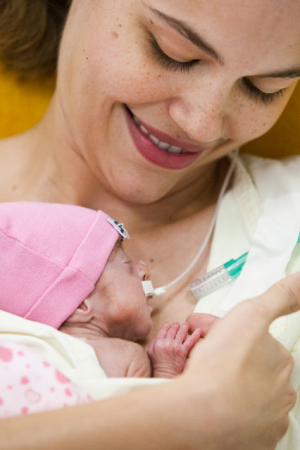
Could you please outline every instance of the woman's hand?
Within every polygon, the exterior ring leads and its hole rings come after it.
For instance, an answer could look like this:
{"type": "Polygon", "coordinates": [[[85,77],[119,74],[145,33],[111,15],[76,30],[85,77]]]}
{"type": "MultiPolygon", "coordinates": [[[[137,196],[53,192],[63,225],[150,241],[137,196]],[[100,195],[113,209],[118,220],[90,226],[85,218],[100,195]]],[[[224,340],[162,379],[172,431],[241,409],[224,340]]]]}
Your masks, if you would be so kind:
{"type": "MultiPolygon", "coordinates": [[[[189,385],[198,383],[205,387],[201,395],[195,395],[195,402],[207,399],[207,425],[210,432],[216,428],[216,432],[219,436],[223,435],[222,446],[215,448],[247,450],[273,450],[288,428],[288,414],[296,400],[296,394],[290,382],[290,377],[293,367],[293,359],[287,350],[269,334],[268,329],[272,321],[278,317],[300,310],[300,274],[295,274],[279,282],[263,295],[257,298],[243,302],[231,311],[224,319],[214,322],[205,339],[194,347],[187,370],[183,376],[189,378],[189,385]]],[[[193,408],[197,408],[196,403],[193,408]]]]}

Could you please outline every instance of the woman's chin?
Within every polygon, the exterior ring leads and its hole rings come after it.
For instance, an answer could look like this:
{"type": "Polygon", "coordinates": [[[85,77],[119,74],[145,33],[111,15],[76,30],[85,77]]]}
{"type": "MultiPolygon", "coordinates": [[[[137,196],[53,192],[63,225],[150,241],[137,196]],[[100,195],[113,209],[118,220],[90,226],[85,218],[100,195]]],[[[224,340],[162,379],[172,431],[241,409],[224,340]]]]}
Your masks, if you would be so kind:
{"type": "Polygon", "coordinates": [[[125,177],[114,178],[114,181],[109,181],[109,189],[115,197],[127,203],[138,205],[150,205],[164,198],[170,191],[173,186],[173,182],[169,184],[165,183],[161,183],[158,177],[148,176],[146,173],[143,178],[139,177],[139,179],[131,180],[124,180],[125,177]]]}

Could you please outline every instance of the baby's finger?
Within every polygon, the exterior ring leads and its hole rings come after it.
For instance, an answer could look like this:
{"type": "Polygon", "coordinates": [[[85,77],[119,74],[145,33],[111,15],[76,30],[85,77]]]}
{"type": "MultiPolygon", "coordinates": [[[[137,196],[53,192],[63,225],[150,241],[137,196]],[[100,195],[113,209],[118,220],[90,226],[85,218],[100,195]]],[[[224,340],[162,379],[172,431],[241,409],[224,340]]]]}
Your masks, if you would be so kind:
{"type": "Polygon", "coordinates": [[[150,344],[147,350],[148,355],[152,353],[153,353],[155,340],[154,338],[150,343],[150,344]]]}
{"type": "Polygon", "coordinates": [[[183,344],[187,351],[188,352],[190,351],[199,340],[201,336],[202,332],[201,328],[196,328],[193,332],[186,340],[183,344]]]}
{"type": "Polygon", "coordinates": [[[175,340],[181,343],[182,343],[186,340],[189,328],[189,324],[187,322],[183,322],[185,323],[181,324],[179,328],[175,340]]]}
{"type": "Polygon", "coordinates": [[[178,322],[174,322],[170,327],[167,333],[166,337],[170,339],[175,339],[175,338],[180,327],[180,324],[178,322]]]}
{"type": "Polygon", "coordinates": [[[162,339],[166,338],[168,331],[171,325],[171,323],[169,322],[165,322],[160,328],[156,336],[156,339],[162,339]]]}

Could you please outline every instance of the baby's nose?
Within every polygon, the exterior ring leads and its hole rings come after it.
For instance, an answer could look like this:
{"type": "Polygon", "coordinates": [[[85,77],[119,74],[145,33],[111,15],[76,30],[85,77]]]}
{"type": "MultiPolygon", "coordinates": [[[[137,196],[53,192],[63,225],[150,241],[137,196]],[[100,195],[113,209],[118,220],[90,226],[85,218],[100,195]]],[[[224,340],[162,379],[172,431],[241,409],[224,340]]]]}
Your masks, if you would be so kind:
{"type": "Polygon", "coordinates": [[[149,280],[150,278],[150,271],[147,265],[142,261],[138,261],[137,266],[137,271],[139,276],[141,280],[142,281],[149,280]]]}

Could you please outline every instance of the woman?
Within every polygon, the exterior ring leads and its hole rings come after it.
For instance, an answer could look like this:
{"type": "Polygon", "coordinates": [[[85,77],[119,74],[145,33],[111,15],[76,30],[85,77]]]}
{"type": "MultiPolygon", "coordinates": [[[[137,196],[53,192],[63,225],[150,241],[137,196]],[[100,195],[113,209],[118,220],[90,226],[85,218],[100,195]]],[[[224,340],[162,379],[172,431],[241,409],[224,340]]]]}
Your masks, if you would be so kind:
{"type": "MultiPolygon", "coordinates": [[[[76,204],[105,211],[117,220],[125,222],[133,237],[125,248],[130,255],[143,259],[150,267],[154,285],[162,285],[173,279],[187,267],[207,233],[229,165],[228,155],[242,144],[266,132],[276,121],[291,95],[299,77],[300,7],[299,3],[265,1],[167,0],[163,2],[135,0],[73,0],[60,45],[56,93],[44,118],[32,131],[1,142],[0,187],[1,201],[40,201],[76,204]]],[[[293,276],[256,301],[245,302],[215,326],[197,350],[185,375],[172,383],[103,402],[31,417],[7,421],[4,435],[11,448],[26,448],[98,448],[118,448],[122,445],[128,448],[272,449],[285,432],[288,423],[287,414],[295,402],[295,394],[289,382],[292,365],[288,352],[268,334],[268,325],[276,317],[299,309],[295,300],[300,288],[299,276],[293,276]],[[240,333],[250,325],[254,332],[239,340],[240,333]],[[60,431],[53,438],[51,429],[59,427],[60,431]]],[[[164,320],[182,321],[195,309],[195,302],[187,287],[189,281],[206,272],[210,250],[210,241],[202,256],[187,276],[169,289],[166,294],[153,299],[153,334],[164,320]]]]}

